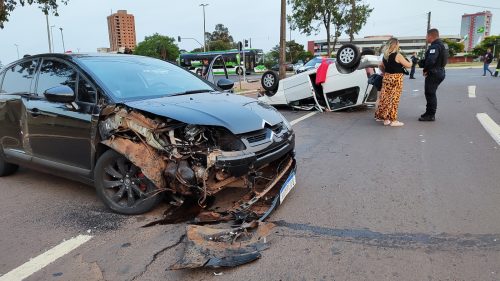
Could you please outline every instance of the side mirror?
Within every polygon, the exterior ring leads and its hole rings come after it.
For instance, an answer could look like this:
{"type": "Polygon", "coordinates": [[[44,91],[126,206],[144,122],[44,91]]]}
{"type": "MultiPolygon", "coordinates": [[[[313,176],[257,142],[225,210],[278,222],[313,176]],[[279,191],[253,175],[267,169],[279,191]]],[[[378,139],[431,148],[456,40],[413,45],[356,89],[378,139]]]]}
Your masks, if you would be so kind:
{"type": "Polygon", "coordinates": [[[234,86],[234,82],[228,79],[223,78],[217,81],[217,86],[223,90],[231,90],[234,86]]]}
{"type": "Polygon", "coordinates": [[[44,95],[48,101],[53,102],[66,103],[70,103],[75,101],[75,94],[73,90],[69,87],[65,85],[60,85],[62,86],[58,86],[45,90],[44,95]]]}

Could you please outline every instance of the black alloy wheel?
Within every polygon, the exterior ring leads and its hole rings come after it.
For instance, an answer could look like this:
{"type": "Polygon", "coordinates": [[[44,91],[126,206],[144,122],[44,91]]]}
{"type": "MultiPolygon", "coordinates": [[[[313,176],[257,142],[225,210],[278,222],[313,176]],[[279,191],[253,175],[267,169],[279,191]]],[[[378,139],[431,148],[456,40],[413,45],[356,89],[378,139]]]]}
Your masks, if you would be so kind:
{"type": "Polygon", "coordinates": [[[118,213],[129,215],[135,215],[144,213],[154,208],[161,200],[163,196],[152,182],[146,178],[139,168],[122,155],[112,150],[107,150],[99,159],[95,168],[95,182],[96,190],[98,195],[110,209],[118,213]]]}

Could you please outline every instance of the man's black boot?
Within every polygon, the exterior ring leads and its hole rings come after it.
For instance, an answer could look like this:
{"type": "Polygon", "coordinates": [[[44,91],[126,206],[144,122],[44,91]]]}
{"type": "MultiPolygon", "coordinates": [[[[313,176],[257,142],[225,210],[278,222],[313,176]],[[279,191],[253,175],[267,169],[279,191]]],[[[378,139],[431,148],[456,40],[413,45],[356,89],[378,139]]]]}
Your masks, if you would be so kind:
{"type": "Polygon", "coordinates": [[[425,114],[418,119],[418,120],[424,122],[428,122],[435,121],[435,116],[433,115],[425,115],[425,114]]]}

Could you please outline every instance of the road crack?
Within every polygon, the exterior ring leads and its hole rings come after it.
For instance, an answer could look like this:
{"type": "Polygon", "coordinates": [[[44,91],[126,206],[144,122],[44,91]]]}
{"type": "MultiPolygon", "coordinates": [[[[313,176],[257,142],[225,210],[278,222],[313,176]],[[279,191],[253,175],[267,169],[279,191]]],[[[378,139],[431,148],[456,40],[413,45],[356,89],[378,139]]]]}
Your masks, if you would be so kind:
{"type": "Polygon", "coordinates": [[[171,245],[165,247],[153,254],[152,258],[145,266],[143,271],[136,275],[131,279],[130,280],[134,281],[141,277],[145,274],[151,265],[156,261],[158,257],[164,253],[164,252],[169,250],[181,244],[186,236],[185,234],[184,234],[180,236],[179,240],[175,243],[171,245]]]}

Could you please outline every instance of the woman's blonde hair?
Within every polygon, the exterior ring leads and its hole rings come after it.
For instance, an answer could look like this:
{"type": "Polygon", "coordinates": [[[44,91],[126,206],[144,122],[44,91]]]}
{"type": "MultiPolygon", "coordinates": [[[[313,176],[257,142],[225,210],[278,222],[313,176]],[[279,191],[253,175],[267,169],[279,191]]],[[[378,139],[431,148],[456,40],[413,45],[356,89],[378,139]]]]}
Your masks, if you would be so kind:
{"type": "Polygon", "coordinates": [[[391,54],[396,53],[399,51],[399,43],[398,39],[394,38],[392,38],[388,40],[384,49],[384,57],[387,61],[391,54]]]}

